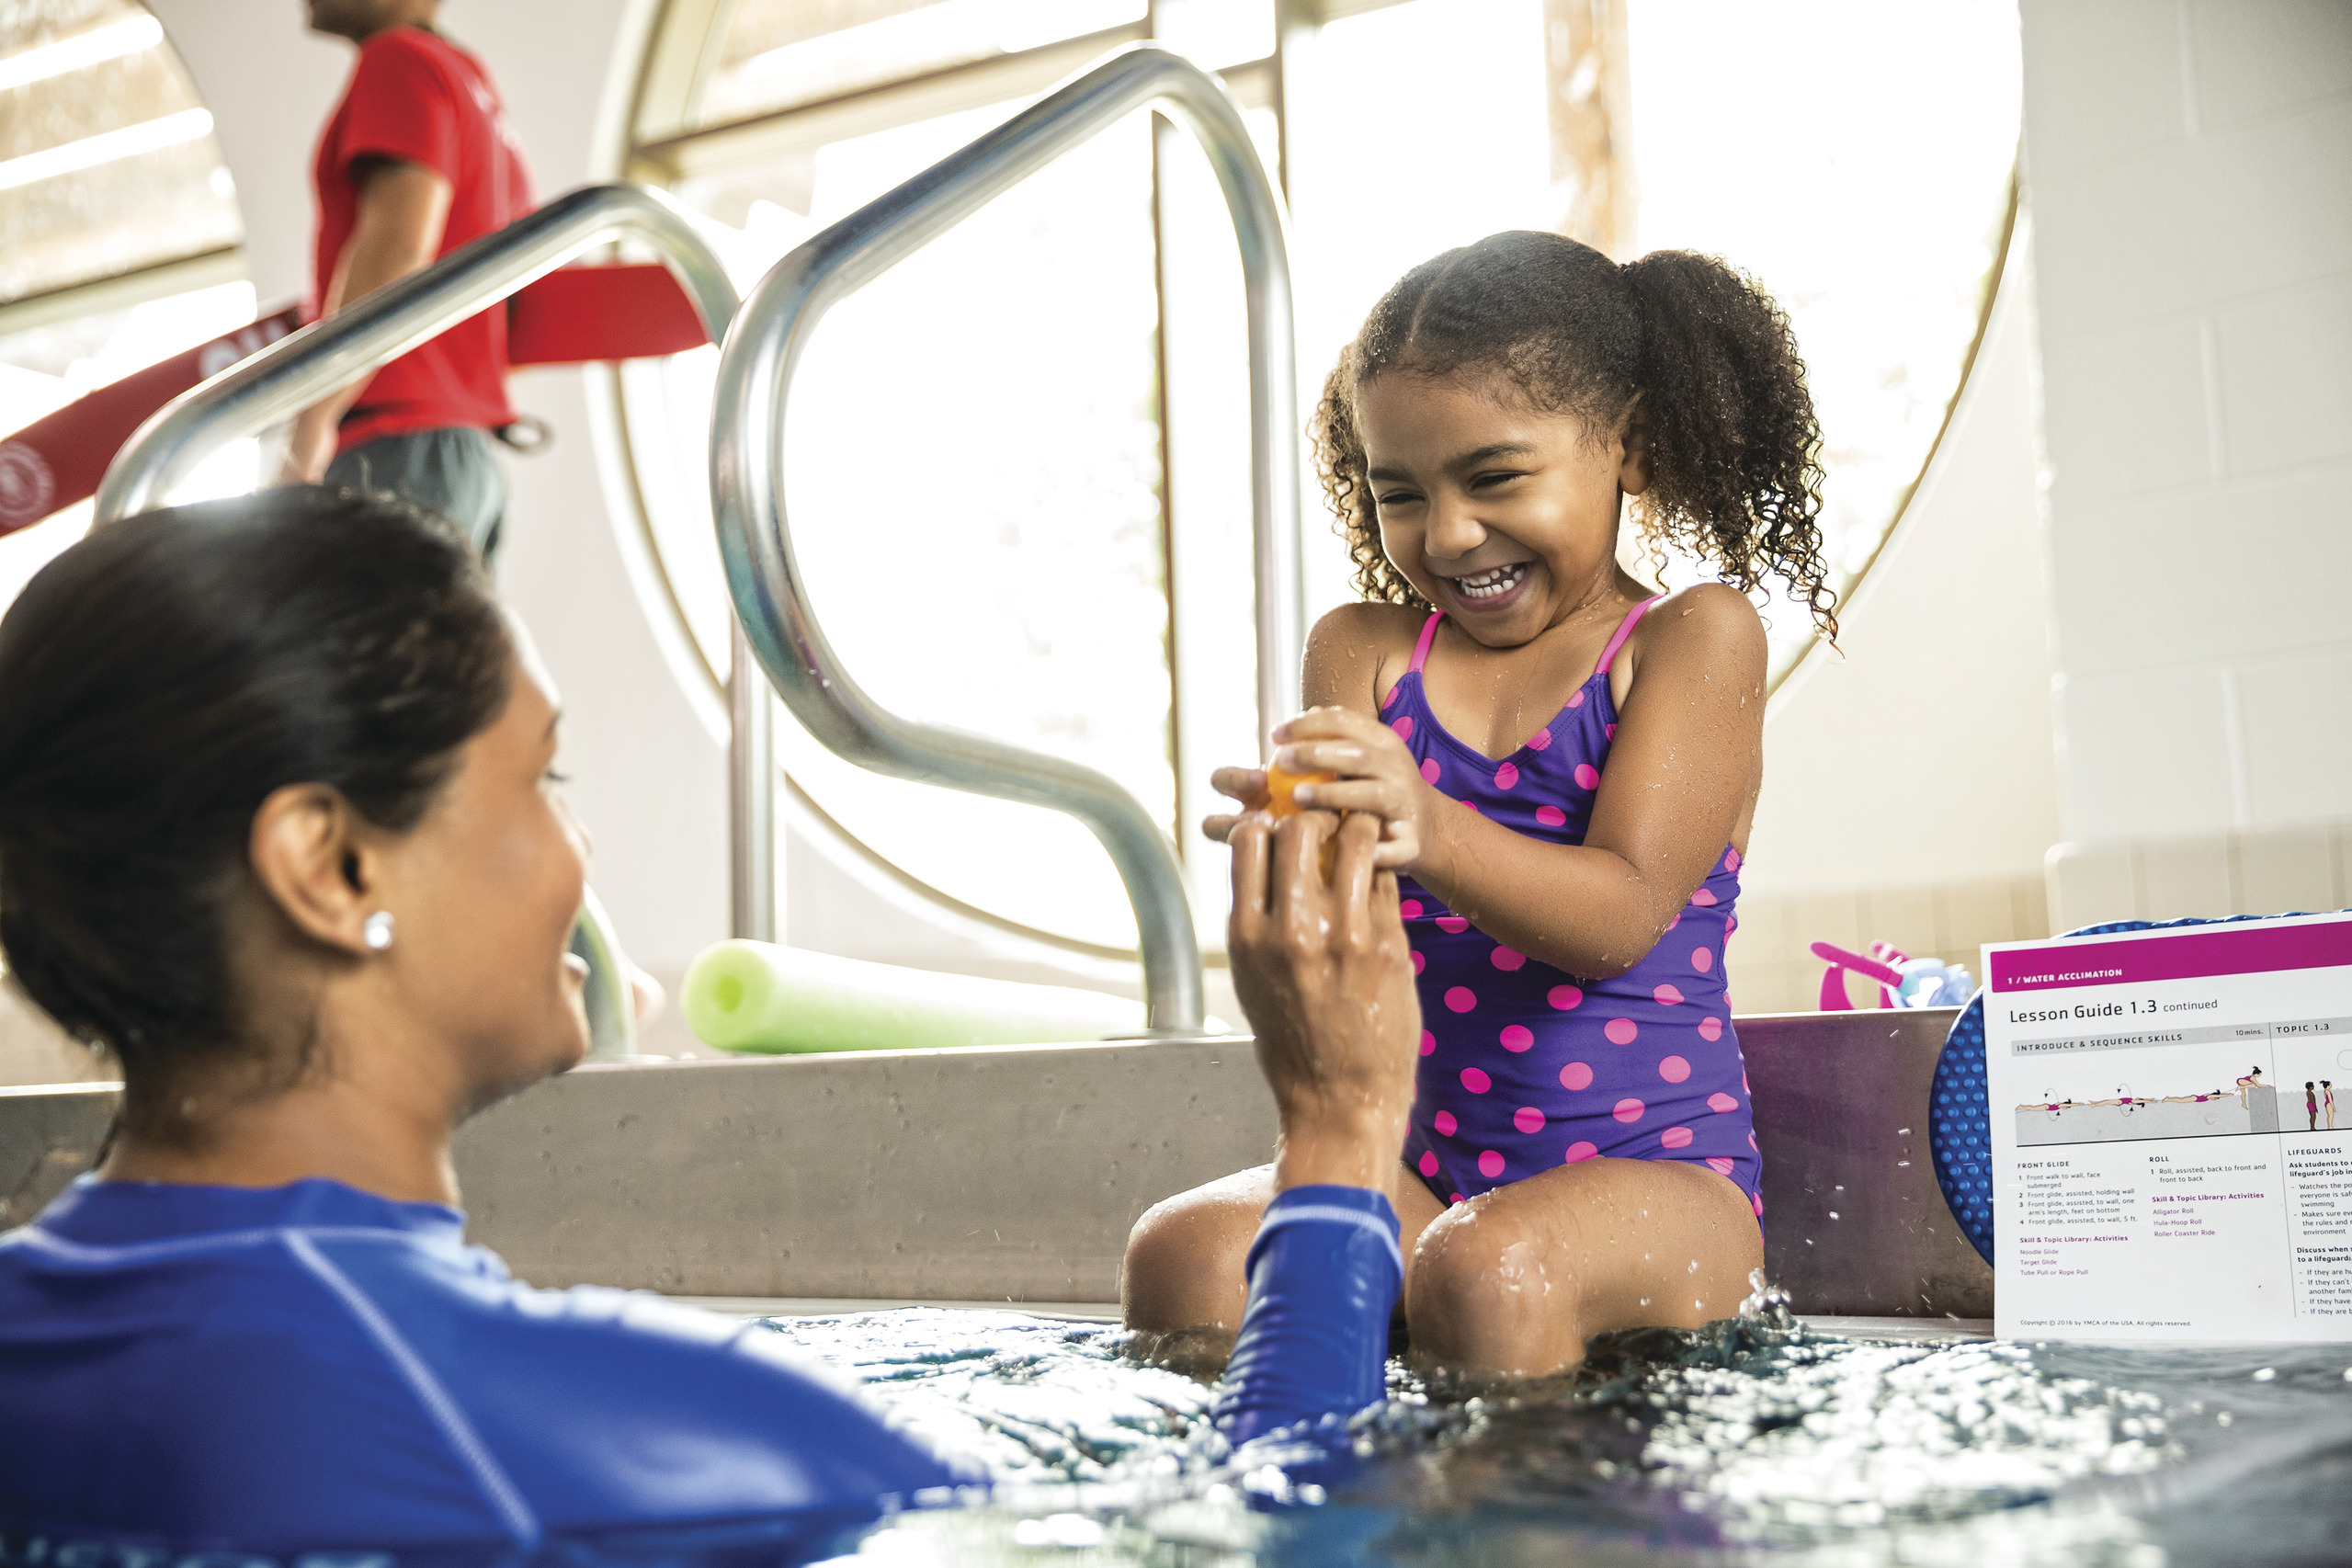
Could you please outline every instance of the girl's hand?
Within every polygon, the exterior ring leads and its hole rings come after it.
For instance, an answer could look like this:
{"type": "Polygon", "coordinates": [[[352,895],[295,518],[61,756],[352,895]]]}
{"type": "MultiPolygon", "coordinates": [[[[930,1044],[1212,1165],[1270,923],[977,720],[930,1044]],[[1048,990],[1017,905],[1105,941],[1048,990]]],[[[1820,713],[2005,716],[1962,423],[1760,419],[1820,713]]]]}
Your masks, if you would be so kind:
{"type": "Polygon", "coordinates": [[[1376,869],[1405,871],[1418,863],[1428,843],[1427,820],[1437,796],[1426,781],[1403,739],[1375,719],[1347,708],[1329,706],[1313,709],[1275,729],[1275,765],[1293,772],[1325,771],[1340,775],[1337,783],[1300,784],[1295,792],[1299,807],[1344,813],[1365,812],[1381,819],[1381,835],[1375,858],[1376,869]]]}
{"type": "MultiPolygon", "coordinates": [[[[1298,784],[1293,794],[1296,807],[1340,813],[1365,812],[1381,818],[1381,829],[1374,864],[1378,870],[1405,871],[1418,862],[1427,840],[1425,822],[1436,798],[1401,737],[1375,720],[1343,707],[1317,707],[1277,728],[1274,765],[1290,773],[1329,772],[1339,776],[1338,782],[1298,784]]],[[[1263,809],[1267,798],[1267,775],[1261,769],[1227,767],[1212,775],[1212,785],[1250,810],[1263,809]]],[[[1206,818],[1202,829],[1210,839],[1225,843],[1242,817],[1237,813],[1206,818]]]]}

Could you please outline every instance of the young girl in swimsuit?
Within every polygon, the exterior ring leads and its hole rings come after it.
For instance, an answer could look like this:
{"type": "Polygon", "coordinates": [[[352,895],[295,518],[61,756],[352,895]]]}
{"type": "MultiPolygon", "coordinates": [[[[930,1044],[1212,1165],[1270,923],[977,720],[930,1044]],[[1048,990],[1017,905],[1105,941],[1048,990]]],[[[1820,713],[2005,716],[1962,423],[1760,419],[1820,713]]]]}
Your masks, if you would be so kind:
{"type": "MultiPolygon", "coordinates": [[[[1766,296],[1716,260],[1663,252],[1623,266],[1560,235],[1514,232],[1439,256],[1407,274],[1377,306],[1329,381],[1314,421],[1322,468],[1367,600],[1326,615],[1309,641],[1302,686],[1311,710],[1277,730],[1276,766],[1339,776],[1298,790],[1300,805],[1382,818],[1381,864],[1405,873],[1403,907],[1423,1014],[1416,1102],[1394,1189],[1407,1257],[1404,1316],[1416,1359],[1460,1369],[1536,1374],[1580,1362],[1591,1334],[1640,1325],[1693,1326],[1733,1313],[1761,1260],[1759,1162],[1722,967],[1760,777],[1767,639],[1747,593],[1775,575],[1835,634],[1817,527],[1818,429],[1786,318],[1766,296]],[[1634,496],[1645,540],[1701,556],[1720,579],[1661,597],[1619,564],[1620,511],[1634,496]]],[[[1128,1246],[1121,1290],[1129,1326],[1211,1342],[1241,1321],[1244,1255],[1272,1187],[1263,1167],[1176,1196],[1141,1219],[1128,1246]]],[[[1261,771],[1225,768],[1217,788],[1246,801],[1265,789],[1261,771]]],[[[1239,817],[1205,824],[1221,839],[1239,817]]]]}

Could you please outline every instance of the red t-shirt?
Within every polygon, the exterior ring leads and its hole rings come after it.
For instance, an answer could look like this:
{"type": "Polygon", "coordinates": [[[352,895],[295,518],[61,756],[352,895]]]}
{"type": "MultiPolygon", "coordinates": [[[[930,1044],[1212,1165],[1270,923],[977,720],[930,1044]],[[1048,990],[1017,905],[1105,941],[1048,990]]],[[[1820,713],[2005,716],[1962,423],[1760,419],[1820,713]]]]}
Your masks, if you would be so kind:
{"type": "MultiPolygon", "coordinates": [[[[528,174],[485,69],[476,59],[431,31],[406,26],[381,30],[365,41],[345,95],[323,133],[314,167],[319,219],[310,317],[315,319],[358,218],[357,163],[370,158],[394,159],[430,167],[449,182],[451,199],[439,255],[447,254],[531,210],[528,174]]],[[[387,435],[450,426],[497,426],[514,418],[506,394],[507,312],[503,302],[447,330],[442,335],[380,369],[340,426],[339,450],[387,435]]]]}

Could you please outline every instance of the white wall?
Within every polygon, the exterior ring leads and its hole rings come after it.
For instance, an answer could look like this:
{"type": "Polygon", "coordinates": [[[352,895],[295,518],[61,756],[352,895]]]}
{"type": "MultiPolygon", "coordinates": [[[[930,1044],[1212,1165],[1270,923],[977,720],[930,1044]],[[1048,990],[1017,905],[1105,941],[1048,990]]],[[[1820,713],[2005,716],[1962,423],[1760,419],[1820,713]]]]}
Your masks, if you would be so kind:
{"type": "Polygon", "coordinates": [[[2340,609],[2352,558],[2352,4],[2334,0],[2027,0],[2024,8],[2028,181],[2037,228],[2065,837],[2092,842],[2276,826],[2352,812],[2352,629],[2340,609]]]}

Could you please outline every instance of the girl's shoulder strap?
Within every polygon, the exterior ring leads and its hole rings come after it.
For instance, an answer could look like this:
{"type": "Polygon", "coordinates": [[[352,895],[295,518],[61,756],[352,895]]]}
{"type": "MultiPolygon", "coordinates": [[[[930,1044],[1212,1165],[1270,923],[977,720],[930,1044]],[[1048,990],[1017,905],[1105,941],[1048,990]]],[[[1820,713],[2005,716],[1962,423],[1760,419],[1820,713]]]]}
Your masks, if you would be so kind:
{"type": "Polygon", "coordinates": [[[1415,646],[1408,670],[1411,675],[1423,672],[1440,622],[1444,618],[1444,611],[1434,611],[1424,625],[1415,646]]]}
{"type": "Polygon", "coordinates": [[[1624,618],[1608,641],[1597,664],[1595,675],[1607,675],[1610,670],[1615,657],[1627,641],[1646,611],[1665,597],[1662,595],[1638,604],[1624,618]]]}

